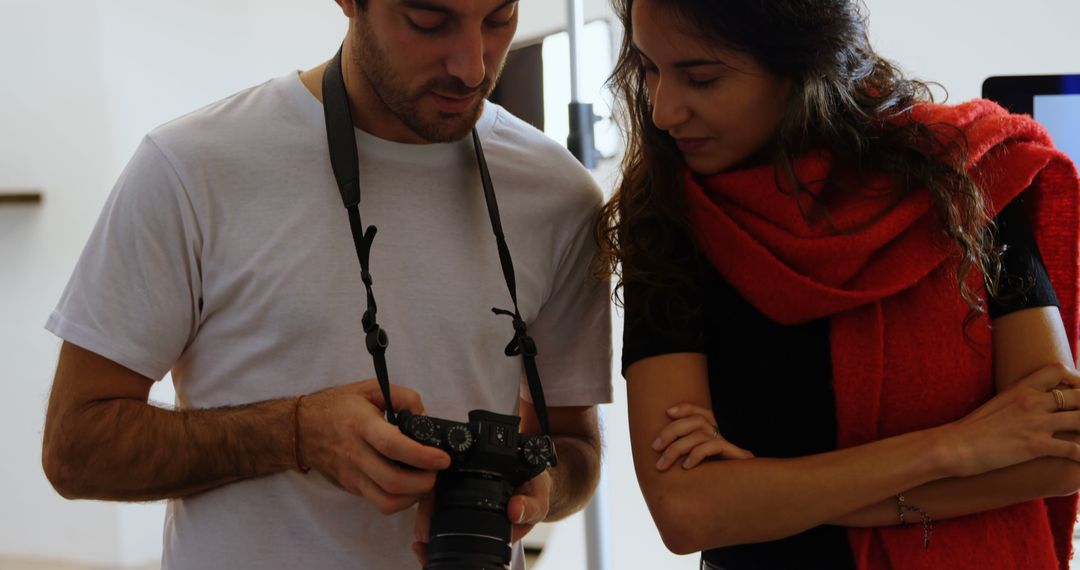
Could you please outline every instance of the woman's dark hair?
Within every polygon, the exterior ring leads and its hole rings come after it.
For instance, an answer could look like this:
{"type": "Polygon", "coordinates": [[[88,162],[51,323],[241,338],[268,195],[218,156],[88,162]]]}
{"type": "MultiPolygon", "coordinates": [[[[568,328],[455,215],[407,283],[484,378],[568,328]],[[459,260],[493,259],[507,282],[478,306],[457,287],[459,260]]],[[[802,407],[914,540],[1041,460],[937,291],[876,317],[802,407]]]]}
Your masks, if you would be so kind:
{"type": "MultiPolygon", "coordinates": [[[[869,42],[861,4],[856,0],[646,0],[670,15],[684,33],[699,37],[720,48],[747,54],[772,75],[792,80],[792,94],[772,148],[778,190],[793,193],[808,217],[829,223],[828,204],[842,196],[811,198],[807,184],[822,182],[798,180],[793,167],[793,160],[814,149],[826,149],[833,157],[835,169],[858,174],[888,174],[898,182],[896,191],[886,196],[862,196],[896,203],[915,189],[927,188],[946,234],[959,248],[957,279],[961,295],[970,307],[967,323],[984,310],[981,296],[968,283],[972,269],[981,273],[991,294],[996,293],[1000,262],[983,192],[965,172],[967,141],[959,128],[916,122],[910,115],[915,104],[934,100],[927,83],[905,78],[898,68],[875,53],[869,42]]],[[[625,31],[616,67],[608,83],[615,92],[627,142],[623,166],[623,177],[611,200],[603,208],[595,228],[601,251],[596,268],[599,274],[619,276],[615,298],[626,285],[644,285],[635,303],[649,311],[662,309],[667,320],[677,323],[699,308],[685,306],[684,296],[666,294],[673,289],[695,289],[694,269],[701,261],[693,245],[682,187],[682,159],[670,135],[654,126],[640,58],[632,42],[631,0],[612,0],[625,31]]],[[[859,228],[836,228],[840,231],[855,231],[859,228]]]]}

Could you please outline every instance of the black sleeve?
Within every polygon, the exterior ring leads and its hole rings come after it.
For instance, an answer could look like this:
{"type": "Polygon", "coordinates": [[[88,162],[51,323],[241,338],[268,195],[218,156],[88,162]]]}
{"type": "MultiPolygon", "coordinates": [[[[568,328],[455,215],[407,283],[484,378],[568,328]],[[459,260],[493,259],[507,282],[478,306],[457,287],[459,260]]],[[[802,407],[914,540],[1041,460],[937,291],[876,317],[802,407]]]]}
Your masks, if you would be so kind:
{"type": "Polygon", "coordinates": [[[1021,198],[1017,198],[1007,205],[999,214],[995,221],[998,229],[997,242],[1005,248],[1002,258],[1002,270],[998,295],[987,298],[987,308],[991,318],[996,318],[1022,309],[1060,305],[1050,280],[1029,223],[1021,198]]]}
{"type": "Polygon", "coordinates": [[[666,354],[684,352],[705,352],[704,319],[700,296],[689,290],[682,289],[669,291],[650,291],[646,289],[647,285],[639,283],[627,283],[623,289],[624,313],[624,326],[622,356],[622,373],[634,363],[645,358],[666,354]]]}

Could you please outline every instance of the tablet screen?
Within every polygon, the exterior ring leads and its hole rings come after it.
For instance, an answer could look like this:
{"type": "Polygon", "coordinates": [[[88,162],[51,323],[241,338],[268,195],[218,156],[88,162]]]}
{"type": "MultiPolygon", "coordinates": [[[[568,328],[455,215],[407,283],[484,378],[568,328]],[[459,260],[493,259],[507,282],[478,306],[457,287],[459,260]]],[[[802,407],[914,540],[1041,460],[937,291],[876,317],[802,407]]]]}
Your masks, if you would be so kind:
{"type": "Polygon", "coordinates": [[[988,78],[982,85],[982,97],[995,101],[1014,113],[1030,114],[1048,130],[1056,147],[1070,156],[1074,163],[1080,164],[1080,75],[1069,75],[996,76],[988,78]]]}
{"type": "Polygon", "coordinates": [[[1054,95],[1035,95],[1033,99],[1033,117],[1047,128],[1056,147],[1069,155],[1075,164],[1080,164],[1080,94],[1058,94],[1054,95]]]}

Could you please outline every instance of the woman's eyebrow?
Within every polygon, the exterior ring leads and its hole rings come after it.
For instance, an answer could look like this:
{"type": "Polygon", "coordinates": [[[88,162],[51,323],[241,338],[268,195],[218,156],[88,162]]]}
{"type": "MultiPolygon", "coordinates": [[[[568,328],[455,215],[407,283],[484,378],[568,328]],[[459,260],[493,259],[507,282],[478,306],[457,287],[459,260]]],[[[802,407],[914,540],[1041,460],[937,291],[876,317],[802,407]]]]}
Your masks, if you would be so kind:
{"type": "MultiPolygon", "coordinates": [[[[680,69],[685,69],[708,66],[723,66],[727,67],[730,65],[719,59],[697,58],[693,58],[676,62],[673,67],[680,69]]],[[[652,60],[635,44],[631,43],[630,48],[638,55],[647,59],[652,60]]]]}

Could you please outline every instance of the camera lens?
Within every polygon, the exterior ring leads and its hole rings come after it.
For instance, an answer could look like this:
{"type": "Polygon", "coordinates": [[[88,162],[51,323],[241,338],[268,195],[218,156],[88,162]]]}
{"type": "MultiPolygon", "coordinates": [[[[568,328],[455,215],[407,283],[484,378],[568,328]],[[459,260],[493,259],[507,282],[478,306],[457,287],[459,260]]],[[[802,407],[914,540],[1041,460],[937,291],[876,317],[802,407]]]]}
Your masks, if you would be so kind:
{"type": "Polygon", "coordinates": [[[510,542],[512,526],[505,511],[514,488],[505,479],[497,474],[481,471],[440,472],[436,487],[436,505],[432,516],[430,538],[427,548],[428,563],[424,568],[428,570],[504,570],[510,562],[511,554],[510,542]]]}

